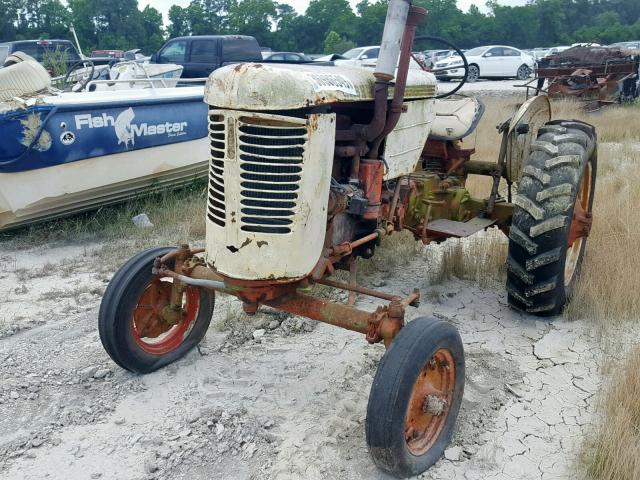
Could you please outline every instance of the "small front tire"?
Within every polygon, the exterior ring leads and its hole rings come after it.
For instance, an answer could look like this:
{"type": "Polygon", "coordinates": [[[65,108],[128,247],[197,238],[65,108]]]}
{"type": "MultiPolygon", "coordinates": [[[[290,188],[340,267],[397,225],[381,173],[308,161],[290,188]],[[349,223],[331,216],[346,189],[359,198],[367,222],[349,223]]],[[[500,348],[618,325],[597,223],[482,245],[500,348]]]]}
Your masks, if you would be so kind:
{"type": "MultiPolygon", "coordinates": [[[[118,270],[107,287],[100,306],[98,322],[101,342],[109,355],[118,365],[130,371],[138,373],[148,373],[154,371],[179,359],[200,342],[205,335],[212,317],[214,306],[214,293],[206,290],[188,286],[183,295],[182,319],[174,325],[166,324],[158,313],[168,304],[171,290],[171,279],[153,276],[151,271],[154,259],[172,250],[169,246],[142,251],[132,258],[118,270]]],[[[173,261],[169,261],[168,266],[173,268],[173,261]]]]}
{"type": "Polygon", "coordinates": [[[367,409],[366,436],[371,456],[378,467],[391,474],[401,478],[421,474],[440,458],[451,439],[463,396],[465,367],[462,341],[455,327],[448,322],[427,318],[419,318],[410,322],[399,332],[380,362],[372,386],[367,409]]]}

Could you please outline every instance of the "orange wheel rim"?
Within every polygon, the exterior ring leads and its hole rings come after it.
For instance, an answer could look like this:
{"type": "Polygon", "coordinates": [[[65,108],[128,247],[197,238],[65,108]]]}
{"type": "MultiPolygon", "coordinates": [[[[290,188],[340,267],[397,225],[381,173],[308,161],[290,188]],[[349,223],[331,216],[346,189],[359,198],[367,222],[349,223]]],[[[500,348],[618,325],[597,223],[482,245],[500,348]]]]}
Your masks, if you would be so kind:
{"type": "Polygon", "coordinates": [[[436,351],[421,370],[414,385],[405,417],[405,438],[409,452],[417,456],[422,455],[430,449],[439,437],[446,423],[453,399],[456,376],[455,364],[453,356],[449,350],[443,348],[436,351]]]}
{"type": "Polygon", "coordinates": [[[197,288],[187,287],[183,295],[181,320],[174,325],[166,323],[161,316],[162,309],[170,304],[172,282],[168,279],[162,279],[156,277],[146,286],[135,307],[130,322],[132,336],[137,345],[145,352],[154,355],[161,355],[169,353],[180,346],[190,331],[198,315],[200,303],[200,294],[197,288]]]}
{"type": "Polygon", "coordinates": [[[576,200],[574,206],[572,220],[569,231],[565,264],[565,286],[569,284],[575,273],[585,239],[589,234],[592,226],[592,213],[589,211],[592,192],[591,188],[592,182],[592,172],[590,163],[588,162],[580,185],[580,189],[576,196],[576,200]]]}

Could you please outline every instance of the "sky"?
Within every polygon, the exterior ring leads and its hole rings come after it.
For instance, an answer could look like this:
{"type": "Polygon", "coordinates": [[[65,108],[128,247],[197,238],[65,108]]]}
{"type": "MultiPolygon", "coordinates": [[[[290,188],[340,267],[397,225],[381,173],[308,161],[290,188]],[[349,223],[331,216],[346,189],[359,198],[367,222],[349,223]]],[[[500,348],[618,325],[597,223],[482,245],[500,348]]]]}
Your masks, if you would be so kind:
{"type": "MultiPolygon", "coordinates": [[[[160,11],[163,15],[166,25],[168,10],[174,4],[183,7],[189,6],[190,0],[139,0],[139,4],[140,8],[144,8],[146,5],[150,5],[160,11]]],[[[486,11],[485,4],[485,0],[457,0],[458,5],[461,10],[466,11],[472,4],[476,4],[482,11],[486,11]]],[[[294,7],[299,13],[304,13],[309,3],[309,0],[279,0],[283,3],[287,3],[294,7]]],[[[524,5],[527,0],[498,0],[498,3],[505,5],[524,5]]],[[[359,0],[349,0],[351,5],[355,7],[359,0]]]]}

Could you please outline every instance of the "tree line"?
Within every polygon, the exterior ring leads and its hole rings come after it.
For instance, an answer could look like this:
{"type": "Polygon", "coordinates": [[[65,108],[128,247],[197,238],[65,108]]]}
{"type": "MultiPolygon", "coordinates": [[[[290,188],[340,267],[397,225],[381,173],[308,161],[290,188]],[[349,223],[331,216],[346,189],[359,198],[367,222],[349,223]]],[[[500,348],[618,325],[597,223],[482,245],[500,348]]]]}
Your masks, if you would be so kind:
{"type": "MultiPolygon", "coordinates": [[[[149,6],[140,11],[137,0],[68,0],[65,5],[61,0],[0,0],[0,41],[46,38],[71,38],[69,27],[73,25],[84,50],[141,48],[147,54],[156,51],[167,38],[186,35],[221,34],[243,34],[255,36],[260,44],[278,51],[298,51],[310,53],[339,53],[358,45],[375,45],[380,41],[388,3],[384,0],[363,0],[352,9],[347,0],[312,0],[304,14],[297,13],[290,5],[271,0],[194,0],[185,8],[173,4],[168,13],[169,22],[164,26],[161,12],[149,6]]],[[[542,47],[583,42],[607,43],[640,39],[640,0],[532,0],[524,6],[504,6],[493,0],[488,1],[488,13],[483,13],[474,5],[465,13],[457,7],[456,0],[415,0],[414,4],[425,7],[429,12],[426,22],[420,26],[418,34],[443,37],[464,48],[493,43],[507,44],[522,48],[542,47]]],[[[419,42],[415,49],[444,48],[440,45],[419,42]]]]}

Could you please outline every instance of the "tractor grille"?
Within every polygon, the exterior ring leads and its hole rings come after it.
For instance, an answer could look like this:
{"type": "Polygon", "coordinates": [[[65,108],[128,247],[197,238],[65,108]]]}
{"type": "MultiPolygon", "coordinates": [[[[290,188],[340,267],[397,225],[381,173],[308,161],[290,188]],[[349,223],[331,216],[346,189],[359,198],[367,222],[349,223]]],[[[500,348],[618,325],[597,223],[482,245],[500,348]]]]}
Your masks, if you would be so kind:
{"type": "Polygon", "coordinates": [[[272,234],[286,234],[291,232],[302,172],[303,157],[307,139],[307,131],[305,125],[264,118],[240,117],[237,122],[237,151],[240,173],[240,227],[242,231],[272,234]]]}
{"type": "Polygon", "coordinates": [[[209,176],[208,203],[208,218],[219,226],[224,227],[226,218],[225,205],[224,174],[225,138],[225,125],[223,115],[209,115],[209,134],[211,158],[209,176]]]}

